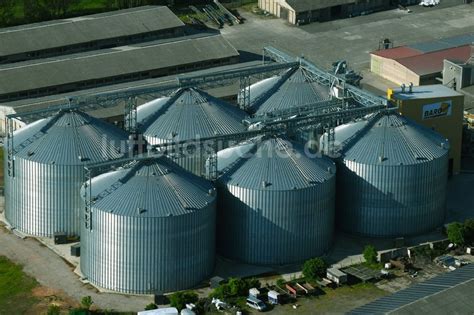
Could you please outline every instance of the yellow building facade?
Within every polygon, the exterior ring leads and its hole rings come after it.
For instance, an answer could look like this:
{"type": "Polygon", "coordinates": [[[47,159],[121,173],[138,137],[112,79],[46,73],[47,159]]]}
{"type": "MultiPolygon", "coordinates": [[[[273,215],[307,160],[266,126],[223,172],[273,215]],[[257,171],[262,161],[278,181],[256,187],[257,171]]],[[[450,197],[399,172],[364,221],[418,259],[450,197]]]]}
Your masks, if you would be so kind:
{"type": "Polygon", "coordinates": [[[390,101],[399,108],[399,112],[404,116],[426,127],[436,131],[448,139],[450,144],[449,166],[450,174],[459,174],[461,167],[462,133],[463,121],[464,95],[453,90],[445,86],[439,84],[433,85],[406,87],[387,91],[387,95],[390,101]]]}

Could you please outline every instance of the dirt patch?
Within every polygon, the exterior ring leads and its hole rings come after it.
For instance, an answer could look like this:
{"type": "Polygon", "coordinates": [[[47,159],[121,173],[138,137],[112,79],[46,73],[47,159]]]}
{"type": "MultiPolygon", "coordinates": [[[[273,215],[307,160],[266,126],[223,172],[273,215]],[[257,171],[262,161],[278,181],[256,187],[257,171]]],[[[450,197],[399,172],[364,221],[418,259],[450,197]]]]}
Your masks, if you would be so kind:
{"type": "Polygon", "coordinates": [[[59,306],[63,310],[69,310],[79,306],[79,304],[71,298],[63,291],[43,286],[39,286],[32,290],[32,295],[40,301],[31,308],[31,314],[43,314],[47,312],[48,307],[52,304],[59,306]]]}

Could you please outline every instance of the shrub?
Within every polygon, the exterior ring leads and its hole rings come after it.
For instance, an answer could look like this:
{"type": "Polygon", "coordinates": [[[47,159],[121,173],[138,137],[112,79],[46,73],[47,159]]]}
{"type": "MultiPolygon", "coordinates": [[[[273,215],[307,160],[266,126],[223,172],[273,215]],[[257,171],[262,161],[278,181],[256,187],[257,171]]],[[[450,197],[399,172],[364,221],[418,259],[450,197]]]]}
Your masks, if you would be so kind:
{"type": "Polygon", "coordinates": [[[172,307],[176,307],[179,311],[185,308],[187,303],[196,303],[198,300],[198,296],[195,292],[189,291],[183,291],[179,292],[176,292],[169,296],[170,304],[172,307]]]}
{"type": "Polygon", "coordinates": [[[454,222],[454,223],[449,224],[447,228],[447,234],[449,241],[457,245],[464,245],[465,240],[464,239],[464,225],[458,222],[454,222]]]}
{"type": "Polygon", "coordinates": [[[327,266],[326,262],[321,258],[315,258],[308,260],[304,263],[302,272],[304,276],[307,280],[313,281],[325,276],[326,272],[327,266]]]}
{"type": "Polygon", "coordinates": [[[366,245],[363,252],[363,256],[365,260],[368,264],[376,264],[377,262],[377,252],[374,246],[370,245],[366,245]]]}
{"type": "Polygon", "coordinates": [[[60,308],[59,306],[55,304],[51,304],[51,306],[50,304],[47,310],[47,315],[59,315],[60,313],[60,308]]]}
{"type": "Polygon", "coordinates": [[[158,309],[157,305],[153,303],[149,303],[151,304],[146,305],[145,310],[151,310],[158,309]]]}

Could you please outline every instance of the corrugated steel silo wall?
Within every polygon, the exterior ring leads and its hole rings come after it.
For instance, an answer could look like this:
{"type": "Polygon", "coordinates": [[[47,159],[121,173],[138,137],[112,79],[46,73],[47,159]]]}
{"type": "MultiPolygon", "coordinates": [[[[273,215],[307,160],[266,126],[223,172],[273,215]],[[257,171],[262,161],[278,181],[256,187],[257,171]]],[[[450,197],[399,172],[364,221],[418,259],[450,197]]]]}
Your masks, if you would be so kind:
{"type": "Polygon", "coordinates": [[[210,276],[214,268],[215,258],[215,202],[204,209],[198,210],[193,213],[180,216],[168,217],[145,217],[141,218],[135,217],[119,216],[109,213],[92,209],[92,231],[86,229],[82,223],[81,248],[81,271],[88,279],[93,284],[106,289],[133,294],[144,294],[160,292],[167,292],[186,289],[196,285],[210,276]]]}
{"type": "Polygon", "coordinates": [[[229,186],[227,189],[220,184],[218,189],[218,234],[217,238],[218,252],[224,256],[236,260],[254,264],[285,264],[304,261],[309,258],[322,255],[329,249],[333,241],[335,206],[335,176],[332,179],[320,185],[304,189],[283,191],[250,190],[236,186],[229,186]]]}
{"type": "Polygon", "coordinates": [[[5,176],[7,183],[5,214],[8,222],[20,231],[24,233],[36,236],[50,237],[56,232],[65,232],[69,235],[78,235],[80,231],[79,226],[79,215],[81,208],[80,188],[84,180],[84,166],[67,166],[39,163],[16,157],[14,164],[14,177],[5,176]]]}
{"type": "Polygon", "coordinates": [[[379,165],[366,165],[351,161],[338,162],[337,184],[338,204],[338,209],[336,222],[342,230],[356,234],[380,237],[393,237],[419,234],[433,230],[444,222],[446,207],[448,164],[448,158],[447,153],[444,157],[423,163],[410,165],[387,166],[379,165]]]}

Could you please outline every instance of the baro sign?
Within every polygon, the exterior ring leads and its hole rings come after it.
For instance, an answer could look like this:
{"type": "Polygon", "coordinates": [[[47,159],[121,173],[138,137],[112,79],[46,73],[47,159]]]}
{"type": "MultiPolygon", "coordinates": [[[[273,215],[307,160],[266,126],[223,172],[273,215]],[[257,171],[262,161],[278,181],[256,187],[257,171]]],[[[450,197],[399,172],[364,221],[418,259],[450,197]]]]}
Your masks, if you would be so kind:
{"type": "Polygon", "coordinates": [[[450,101],[445,101],[437,103],[427,105],[423,106],[423,110],[422,117],[423,120],[428,119],[444,116],[450,116],[452,113],[452,101],[448,100],[450,101]]]}

